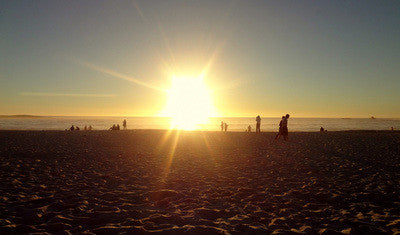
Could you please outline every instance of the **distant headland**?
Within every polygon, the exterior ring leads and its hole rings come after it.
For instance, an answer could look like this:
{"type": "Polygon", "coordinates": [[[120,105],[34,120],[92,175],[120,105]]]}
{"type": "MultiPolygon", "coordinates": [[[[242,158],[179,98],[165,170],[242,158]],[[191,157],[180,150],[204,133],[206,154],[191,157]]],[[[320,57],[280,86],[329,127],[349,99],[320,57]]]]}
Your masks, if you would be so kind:
{"type": "Polygon", "coordinates": [[[28,115],[27,115],[0,115],[0,118],[44,118],[45,116],[28,115]]]}

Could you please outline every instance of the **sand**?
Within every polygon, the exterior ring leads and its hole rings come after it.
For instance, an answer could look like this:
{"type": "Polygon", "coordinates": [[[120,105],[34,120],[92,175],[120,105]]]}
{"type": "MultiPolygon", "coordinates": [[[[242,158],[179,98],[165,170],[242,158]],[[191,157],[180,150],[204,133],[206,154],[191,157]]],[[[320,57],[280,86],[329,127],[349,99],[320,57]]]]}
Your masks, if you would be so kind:
{"type": "Polygon", "coordinates": [[[239,233],[312,234],[355,234],[400,233],[400,133],[367,131],[352,132],[304,133],[290,133],[290,142],[273,141],[275,133],[255,133],[183,132],[179,133],[160,130],[137,130],[133,131],[93,131],[89,132],[49,131],[0,131],[0,233],[89,233],[104,234],[153,232],[174,234],[179,233],[211,234],[216,233],[235,234],[239,233]]]}

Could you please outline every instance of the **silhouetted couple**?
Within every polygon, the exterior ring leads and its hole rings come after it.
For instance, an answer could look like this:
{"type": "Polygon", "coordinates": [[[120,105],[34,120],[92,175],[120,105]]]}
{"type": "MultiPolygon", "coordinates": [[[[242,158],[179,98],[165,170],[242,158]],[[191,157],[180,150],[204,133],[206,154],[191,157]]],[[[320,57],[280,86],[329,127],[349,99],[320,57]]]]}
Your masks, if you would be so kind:
{"type": "Polygon", "coordinates": [[[70,131],[78,131],[81,129],[77,126],[72,125],[70,128],[70,131]]]}
{"type": "Polygon", "coordinates": [[[260,133],[261,131],[260,132],[261,119],[259,115],[256,117],[256,133],[260,133]]]}
{"type": "Polygon", "coordinates": [[[282,116],[282,118],[279,124],[279,131],[275,138],[275,140],[279,139],[281,135],[284,139],[286,142],[288,139],[288,130],[287,123],[288,125],[288,120],[290,116],[289,114],[286,114],[286,116],[282,116]]]}
{"type": "Polygon", "coordinates": [[[115,125],[115,123],[112,127],[111,126],[109,130],[120,130],[120,128],[119,124],[115,125]]]}
{"type": "Polygon", "coordinates": [[[84,129],[85,131],[89,130],[89,131],[93,129],[91,125],[87,126],[89,127],[85,126],[84,125],[84,129]]]}

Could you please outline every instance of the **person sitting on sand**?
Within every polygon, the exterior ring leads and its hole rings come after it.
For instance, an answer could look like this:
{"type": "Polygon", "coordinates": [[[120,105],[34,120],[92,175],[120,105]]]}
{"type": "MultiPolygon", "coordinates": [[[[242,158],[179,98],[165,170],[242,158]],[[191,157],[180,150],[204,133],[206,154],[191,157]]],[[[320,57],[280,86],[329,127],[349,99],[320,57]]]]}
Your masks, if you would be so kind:
{"type": "Polygon", "coordinates": [[[93,129],[91,125],[89,125],[88,130],[91,131],[93,129]]]}
{"type": "Polygon", "coordinates": [[[120,130],[120,127],[118,123],[116,126],[116,130],[120,130]]]}
{"type": "Polygon", "coordinates": [[[70,131],[74,131],[75,129],[74,125],[73,124],[70,128],[70,131]]]}
{"type": "Polygon", "coordinates": [[[75,130],[79,131],[81,129],[77,126],[76,125],[75,130]]]}
{"type": "Polygon", "coordinates": [[[275,140],[279,139],[282,134],[282,123],[284,118],[285,120],[285,116],[282,116],[282,119],[280,120],[278,133],[275,138],[275,140]]]}
{"type": "Polygon", "coordinates": [[[87,126],[85,124],[84,129],[84,131],[87,131],[87,126]]]}
{"type": "Polygon", "coordinates": [[[115,130],[116,129],[116,125],[114,123],[112,127],[110,127],[110,130],[115,130]]]}
{"type": "Polygon", "coordinates": [[[322,127],[320,127],[320,132],[324,132],[324,128],[322,127]]]}
{"type": "Polygon", "coordinates": [[[250,124],[247,128],[247,132],[251,132],[251,126],[250,124]]]}

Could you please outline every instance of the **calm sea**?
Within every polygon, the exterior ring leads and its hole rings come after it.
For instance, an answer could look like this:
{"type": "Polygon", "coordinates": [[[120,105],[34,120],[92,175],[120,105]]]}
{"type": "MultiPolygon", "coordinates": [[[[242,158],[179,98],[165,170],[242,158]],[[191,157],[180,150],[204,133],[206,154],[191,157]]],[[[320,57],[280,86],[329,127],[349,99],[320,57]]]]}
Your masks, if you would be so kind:
{"type": "MultiPolygon", "coordinates": [[[[125,118],[127,121],[128,129],[168,129],[170,126],[170,119],[161,117],[42,117],[36,118],[0,118],[0,129],[7,130],[63,130],[67,129],[72,125],[80,126],[81,130],[85,126],[91,125],[96,130],[107,130],[114,124],[118,124],[122,127],[122,122],[125,118]]],[[[318,118],[290,118],[288,126],[290,131],[319,131],[321,126],[329,131],[352,130],[388,130],[392,127],[399,131],[400,127],[400,119],[364,119],[318,118]]],[[[230,118],[227,117],[223,118],[211,118],[208,124],[200,126],[202,130],[215,131],[220,130],[220,121],[228,122],[228,131],[245,131],[248,125],[251,125],[253,132],[255,129],[255,118],[238,117],[230,118]]],[[[262,118],[261,127],[262,131],[277,131],[280,118],[262,118]]]]}

